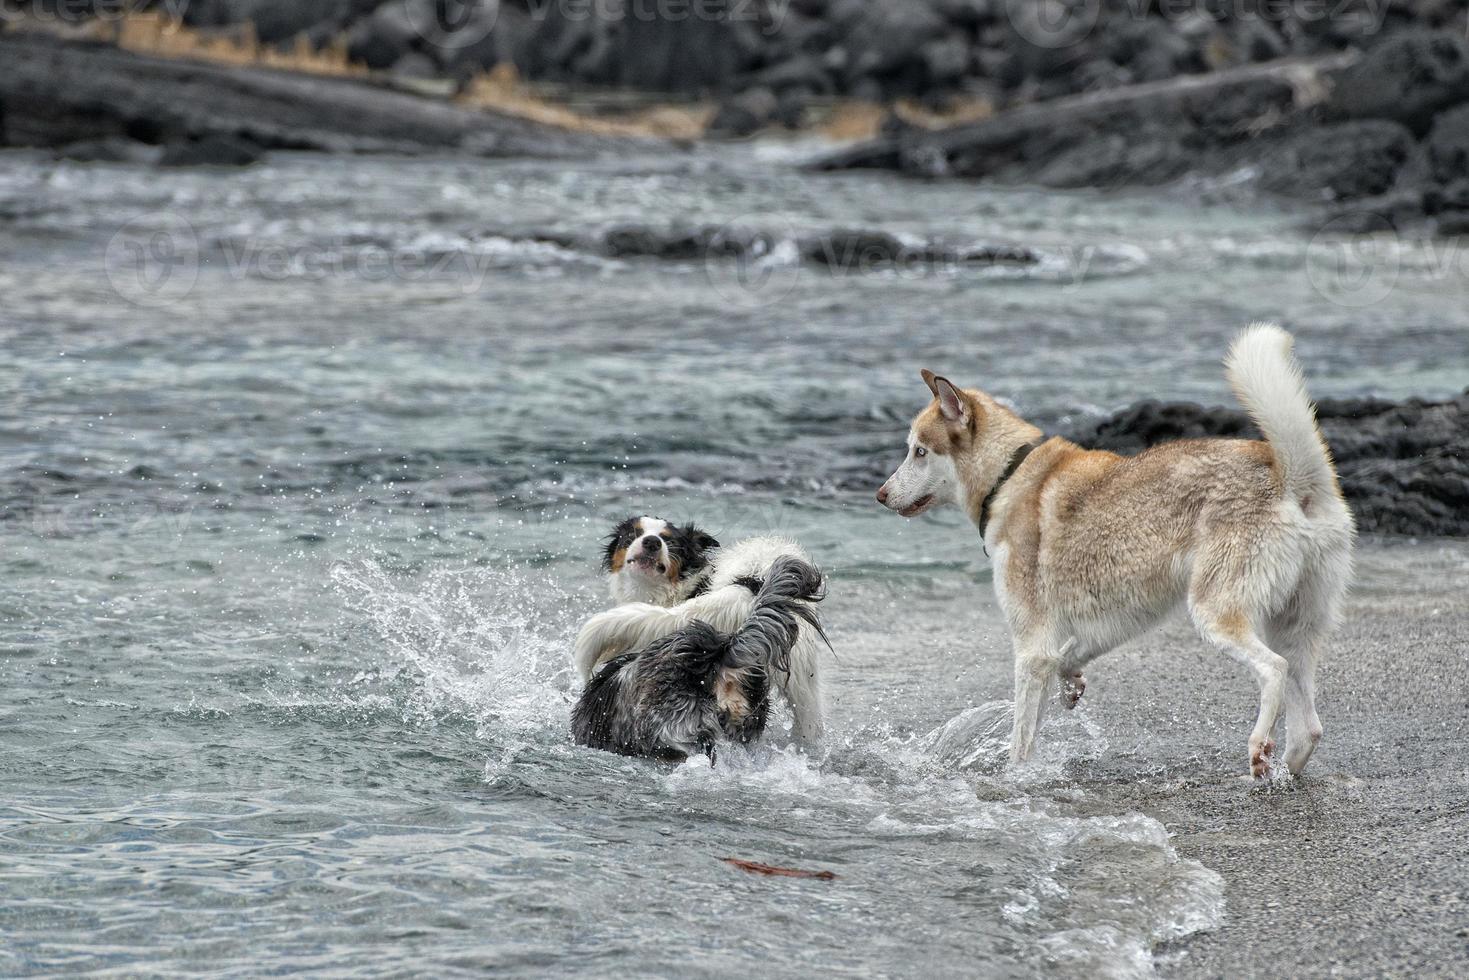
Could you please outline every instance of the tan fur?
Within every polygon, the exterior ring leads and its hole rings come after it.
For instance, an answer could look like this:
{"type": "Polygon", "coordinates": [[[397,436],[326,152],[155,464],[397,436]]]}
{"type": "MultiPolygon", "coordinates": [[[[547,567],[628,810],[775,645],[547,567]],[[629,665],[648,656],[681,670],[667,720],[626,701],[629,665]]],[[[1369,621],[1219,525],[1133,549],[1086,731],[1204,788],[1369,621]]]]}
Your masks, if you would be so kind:
{"type": "Polygon", "coordinates": [[[1334,623],[1349,574],[1353,527],[1330,461],[1309,448],[1314,416],[1282,330],[1264,325],[1247,331],[1231,352],[1231,362],[1243,364],[1242,399],[1265,431],[1281,433],[1294,454],[1286,461],[1270,442],[1231,439],[1178,441],[1127,458],[1053,437],[1037,446],[996,490],[1018,449],[1037,440],[1041,431],[980,390],[962,390],[925,370],[922,377],[935,396],[910,427],[909,456],[878,493],[878,500],[910,516],[942,503],[956,503],[979,525],[985,500],[989,498],[985,543],[995,565],[995,586],[1015,640],[1016,712],[1011,759],[1026,758],[1041,720],[1040,690],[1057,676],[1068,708],[1082,695],[1084,664],[1140,631],[1183,600],[1203,636],[1254,670],[1261,685],[1261,711],[1250,740],[1250,769],[1257,777],[1267,772],[1276,715],[1284,698],[1291,739],[1286,758],[1293,774],[1303,768],[1321,733],[1313,702],[1315,658],[1334,623]]]}
{"type": "Polygon", "coordinates": [[[714,690],[715,699],[719,710],[729,716],[731,720],[737,723],[742,722],[749,712],[751,706],[744,695],[743,672],[730,669],[722,669],[717,675],[714,690]]]}

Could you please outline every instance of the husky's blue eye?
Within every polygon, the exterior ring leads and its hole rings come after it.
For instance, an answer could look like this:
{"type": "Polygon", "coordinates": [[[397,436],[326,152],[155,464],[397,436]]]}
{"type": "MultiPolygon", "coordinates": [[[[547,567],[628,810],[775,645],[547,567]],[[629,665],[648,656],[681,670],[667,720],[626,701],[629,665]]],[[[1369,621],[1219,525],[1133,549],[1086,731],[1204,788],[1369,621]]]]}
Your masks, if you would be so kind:
{"type": "Polygon", "coordinates": [[[928,453],[927,449],[921,446],[916,446],[914,449],[914,453],[915,457],[920,458],[925,457],[928,453]]]}

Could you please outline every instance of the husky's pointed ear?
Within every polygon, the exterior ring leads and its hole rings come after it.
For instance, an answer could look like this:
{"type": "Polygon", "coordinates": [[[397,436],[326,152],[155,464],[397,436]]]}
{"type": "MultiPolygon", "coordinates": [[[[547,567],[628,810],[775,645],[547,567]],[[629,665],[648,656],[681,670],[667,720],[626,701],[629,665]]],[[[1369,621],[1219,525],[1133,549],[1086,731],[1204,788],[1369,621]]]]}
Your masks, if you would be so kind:
{"type": "Polygon", "coordinates": [[[933,394],[937,396],[939,392],[936,386],[937,376],[930,369],[924,368],[919,371],[923,380],[933,394]]]}
{"type": "Polygon", "coordinates": [[[968,426],[972,413],[968,397],[945,378],[935,377],[931,386],[939,402],[940,413],[947,422],[961,426],[968,426]]]}

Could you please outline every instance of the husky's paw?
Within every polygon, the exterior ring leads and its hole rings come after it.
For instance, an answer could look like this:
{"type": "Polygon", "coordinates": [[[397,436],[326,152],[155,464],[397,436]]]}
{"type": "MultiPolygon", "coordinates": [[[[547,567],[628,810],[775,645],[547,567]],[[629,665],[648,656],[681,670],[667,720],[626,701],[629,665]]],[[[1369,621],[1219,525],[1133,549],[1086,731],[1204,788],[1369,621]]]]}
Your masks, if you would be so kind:
{"type": "Polygon", "coordinates": [[[1061,687],[1060,692],[1063,705],[1067,710],[1074,709],[1086,690],[1085,678],[1080,672],[1072,675],[1062,675],[1061,680],[1061,687]]]}
{"type": "Polygon", "coordinates": [[[1270,775],[1270,758],[1275,748],[1275,742],[1270,739],[1265,739],[1256,750],[1252,748],[1250,759],[1251,765],[1251,775],[1258,780],[1268,779],[1270,775]]]}

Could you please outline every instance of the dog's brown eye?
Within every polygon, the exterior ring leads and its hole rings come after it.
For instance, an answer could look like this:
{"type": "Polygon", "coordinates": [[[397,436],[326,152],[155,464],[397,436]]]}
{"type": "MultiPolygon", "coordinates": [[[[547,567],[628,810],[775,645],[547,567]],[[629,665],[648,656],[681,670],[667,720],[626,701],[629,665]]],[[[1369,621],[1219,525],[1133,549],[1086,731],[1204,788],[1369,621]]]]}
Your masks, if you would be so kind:
{"type": "Polygon", "coordinates": [[[920,458],[925,457],[928,453],[927,449],[921,446],[916,446],[914,449],[914,453],[915,457],[920,458]]]}

